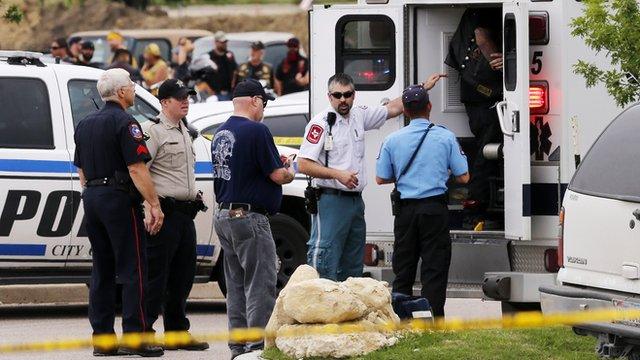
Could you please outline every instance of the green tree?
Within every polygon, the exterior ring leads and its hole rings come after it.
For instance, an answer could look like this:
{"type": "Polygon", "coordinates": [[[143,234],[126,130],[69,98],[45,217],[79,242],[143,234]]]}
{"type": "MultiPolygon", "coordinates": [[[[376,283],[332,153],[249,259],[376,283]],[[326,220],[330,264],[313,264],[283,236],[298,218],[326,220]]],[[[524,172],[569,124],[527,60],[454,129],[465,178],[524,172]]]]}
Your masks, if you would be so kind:
{"type": "MultiPolygon", "coordinates": [[[[5,21],[15,23],[20,23],[24,17],[24,13],[22,11],[17,5],[13,4],[7,7],[4,11],[3,15],[2,16],[5,21]]],[[[0,10],[4,7],[2,3],[2,0],[0,0],[0,10]]]]}
{"type": "Polygon", "coordinates": [[[591,87],[599,83],[603,83],[618,105],[622,107],[637,100],[640,95],[640,35],[640,13],[637,0],[584,0],[584,12],[580,17],[573,19],[571,26],[573,35],[583,38],[586,44],[599,53],[605,52],[613,67],[601,68],[593,63],[580,60],[574,67],[574,72],[583,76],[586,80],[586,86],[591,87]]]}

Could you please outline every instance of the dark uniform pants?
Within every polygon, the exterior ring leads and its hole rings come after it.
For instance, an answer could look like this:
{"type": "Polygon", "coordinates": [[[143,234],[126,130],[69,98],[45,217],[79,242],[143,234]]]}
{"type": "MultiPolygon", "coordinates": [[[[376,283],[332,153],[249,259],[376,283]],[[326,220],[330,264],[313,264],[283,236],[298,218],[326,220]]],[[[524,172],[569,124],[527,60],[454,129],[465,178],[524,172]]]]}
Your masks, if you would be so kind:
{"type": "Polygon", "coordinates": [[[412,288],[415,282],[418,260],[422,259],[420,272],[422,287],[421,296],[429,300],[434,316],[444,316],[444,311],[448,274],[451,256],[451,243],[448,224],[448,211],[445,203],[427,201],[413,201],[402,206],[394,221],[394,234],[395,238],[392,265],[395,276],[393,284],[393,291],[412,296],[412,288]]]}
{"type": "Polygon", "coordinates": [[[196,232],[193,219],[182,212],[174,210],[170,213],[166,214],[163,225],[159,233],[153,236],[148,235],[148,244],[147,248],[149,269],[148,312],[147,323],[150,331],[159,314],[163,312],[164,331],[187,331],[191,326],[186,316],[186,302],[193,285],[196,268],[196,232]]]}
{"type": "Polygon", "coordinates": [[[122,284],[122,320],[123,332],[143,332],[146,328],[145,312],[146,266],[146,241],[144,231],[142,207],[131,200],[128,194],[108,186],[88,187],[82,195],[85,213],[86,228],[92,248],[93,263],[89,296],[89,317],[94,334],[114,333],[115,306],[116,298],[116,284],[122,284]]]}
{"type": "Polygon", "coordinates": [[[494,160],[488,160],[484,158],[483,151],[484,146],[490,143],[501,143],[503,139],[496,110],[491,103],[484,104],[480,103],[478,104],[465,104],[465,108],[469,119],[470,128],[476,139],[477,151],[474,162],[471,167],[471,179],[468,186],[470,199],[479,201],[482,206],[488,206],[490,195],[489,178],[498,175],[498,162],[494,160]]]}

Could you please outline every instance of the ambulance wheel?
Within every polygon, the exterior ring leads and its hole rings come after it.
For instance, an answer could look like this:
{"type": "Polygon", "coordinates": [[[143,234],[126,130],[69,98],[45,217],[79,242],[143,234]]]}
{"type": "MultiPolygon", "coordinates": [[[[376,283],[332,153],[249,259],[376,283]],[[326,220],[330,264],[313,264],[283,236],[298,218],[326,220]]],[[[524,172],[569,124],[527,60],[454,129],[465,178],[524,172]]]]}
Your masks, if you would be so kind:
{"type": "Polygon", "coordinates": [[[309,235],[305,228],[298,222],[290,216],[280,213],[270,217],[270,224],[272,233],[276,247],[277,259],[278,262],[277,267],[277,286],[278,292],[284,287],[293,273],[299,265],[306,263],[307,243],[309,235]]]}

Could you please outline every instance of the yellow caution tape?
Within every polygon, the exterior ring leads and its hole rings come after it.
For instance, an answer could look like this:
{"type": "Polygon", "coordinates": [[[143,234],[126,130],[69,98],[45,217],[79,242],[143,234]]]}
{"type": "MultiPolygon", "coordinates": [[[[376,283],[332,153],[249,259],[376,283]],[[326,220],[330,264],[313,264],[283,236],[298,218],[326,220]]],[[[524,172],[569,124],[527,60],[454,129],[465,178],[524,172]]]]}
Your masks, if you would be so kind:
{"type": "MultiPolygon", "coordinates": [[[[313,326],[303,329],[282,330],[275,332],[259,328],[237,329],[200,335],[193,335],[195,339],[216,342],[226,342],[230,341],[239,343],[256,342],[266,338],[271,339],[278,337],[298,337],[318,335],[331,335],[353,333],[409,331],[423,332],[428,331],[457,331],[479,329],[491,329],[500,328],[507,329],[534,328],[567,325],[640,319],[640,309],[603,309],[595,310],[561,313],[544,315],[540,312],[524,312],[493,319],[477,319],[465,320],[457,318],[438,318],[433,321],[429,319],[414,319],[397,323],[387,323],[368,326],[361,324],[328,324],[313,326]]],[[[153,333],[127,333],[120,340],[113,334],[95,336],[91,339],[78,339],[58,340],[11,344],[0,344],[0,353],[32,351],[50,351],[79,349],[93,346],[105,349],[115,348],[122,345],[131,347],[135,347],[143,343],[165,344],[174,346],[188,343],[191,339],[191,335],[187,332],[166,332],[162,342],[158,341],[153,333]]]]}

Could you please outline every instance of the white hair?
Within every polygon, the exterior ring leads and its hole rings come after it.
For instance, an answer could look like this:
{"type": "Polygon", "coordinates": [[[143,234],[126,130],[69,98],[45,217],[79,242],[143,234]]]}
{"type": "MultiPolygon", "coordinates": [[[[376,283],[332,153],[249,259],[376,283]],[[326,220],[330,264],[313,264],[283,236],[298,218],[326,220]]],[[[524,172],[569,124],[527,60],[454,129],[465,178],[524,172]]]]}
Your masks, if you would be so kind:
{"type": "Polygon", "coordinates": [[[117,92],[120,88],[128,86],[133,83],[130,79],[129,73],[125,70],[120,68],[113,68],[105,71],[100,77],[97,84],[97,89],[101,97],[104,101],[109,100],[117,100],[117,92]]]}

